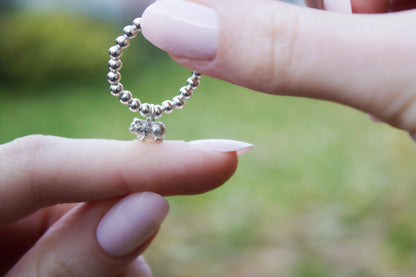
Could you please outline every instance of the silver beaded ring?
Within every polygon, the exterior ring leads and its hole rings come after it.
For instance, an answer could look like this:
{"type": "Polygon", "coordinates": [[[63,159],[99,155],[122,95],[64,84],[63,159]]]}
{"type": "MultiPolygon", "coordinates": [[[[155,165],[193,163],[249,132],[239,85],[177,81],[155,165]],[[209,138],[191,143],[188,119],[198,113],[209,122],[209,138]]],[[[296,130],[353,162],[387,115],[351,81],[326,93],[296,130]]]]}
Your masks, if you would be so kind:
{"type": "Polygon", "coordinates": [[[122,67],[122,63],[120,59],[122,55],[122,51],[128,47],[131,41],[142,30],[141,26],[142,18],[135,18],[130,26],[129,24],[123,28],[123,35],[116,38],[116,44],[109,48],[110,59],[108,63],[110,71],[106,76],[110,84],[110,91],[113,96],[117,96],[122,104],[127,104],[131,112],[139,112],[146,120],[135,118],[131,124],[129,130],[134,134],[136,134],[139,140],[146,140],[163,141],[166,130],[165,125],[161,122],[156,122],[153,120],[161,118],[163,114],[170,114],[175,109],[183,109],[186,100],[190,98],[198,87],[200,83],[201,74],[192,70],[192,75],[187,81],[187,85],[183,87],[179,90],[179,95],[175,96],[172,100],[166,100],[160,105],[149,104],[147,103],[141,104],[140,100],[132,97],[132,93],[128,90],[124,90],[123,86],[120,82],[121,78],[119,71],[122,67]]]}

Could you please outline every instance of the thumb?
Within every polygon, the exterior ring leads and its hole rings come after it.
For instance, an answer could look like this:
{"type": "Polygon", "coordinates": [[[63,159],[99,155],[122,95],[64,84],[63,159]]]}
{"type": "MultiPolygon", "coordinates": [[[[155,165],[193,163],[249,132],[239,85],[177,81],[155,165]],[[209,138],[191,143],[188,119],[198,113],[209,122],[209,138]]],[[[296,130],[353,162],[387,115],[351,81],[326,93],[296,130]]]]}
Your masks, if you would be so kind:
{"type": "Polygon", "coordinates": [[[354,15],[327,12],[288,4],[271,0],[200,0],[196,1],[167,0],[154,3],[143,14],[143,35],[157,46],[168,52],[178,63],[207,75],[255,90],[268,93],[308,97],[329,100],[352,106],[372,114],[393,125],[411,131],[416,131],[416,113],[414,88],[416,84],[414,76],[416,61],[414,49],[416,42],[416,36],[412,29],[416,22],[415,12],[399,13],[395,15],[354,15]]]}
{"type": "Polygon", "coordinates": [[[117,276],[121,273],[125,276],[134,273],[138,276],[150,276],[151,272],[142,259],[136,259],[149,245],[158,232],[161,224],[168,212],[169,206],[166,200],[157,194],[149,192],[131,194],[117,200],[105,200],[81,204],[70,211],[51,227],[8,273],[7,277],[22,276],[33,276],[36,272],[38,276],[100,276],[104,277],[111,276],[117,276]]]}

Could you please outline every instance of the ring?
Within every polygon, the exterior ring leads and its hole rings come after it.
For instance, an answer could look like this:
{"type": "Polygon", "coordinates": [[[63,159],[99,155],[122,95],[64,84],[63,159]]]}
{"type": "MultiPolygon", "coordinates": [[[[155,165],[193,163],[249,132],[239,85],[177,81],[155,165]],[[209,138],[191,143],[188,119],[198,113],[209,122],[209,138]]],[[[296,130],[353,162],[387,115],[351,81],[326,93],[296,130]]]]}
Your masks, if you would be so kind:
{"type": "Polygon", "coordinates": [[[202,75],[198,72],[192,71],[192,75],[187,80],[186,85],[179,89],[179,95],[175,96],[172,100],[165,100],[159,105],[144,103],[142,104],[138,98],[133,98],[132,93],[124,88],[120,81],[121,77],[120,71],[122,67],[121,57],[124,51],[130,44],[130,40],[136,37],[138,33],[142,31],[141,24],[142,20],[140,17],[133,20],[132,24],[128,25],[123,28],[123,35],[116,38],[115,45],[109,48],[110,59],[108,63],[110,71],[106,76],[110,84],[110,91],[112,95],[118,97],[121,103],[127,105],[132,112],[139,112],[141,116],[145,117],[145,120],[135,118],[131,124],[129,130],[138,137],[139,140],[143,140],[164,141],[166,130],[165,125],[161,122],[156,122],[155,119],[161,118],[164,114],[168,114],[172,113],[174,109],[182,109],[187,99],[191,98],[194,92],[199,86],[202,75]]]}

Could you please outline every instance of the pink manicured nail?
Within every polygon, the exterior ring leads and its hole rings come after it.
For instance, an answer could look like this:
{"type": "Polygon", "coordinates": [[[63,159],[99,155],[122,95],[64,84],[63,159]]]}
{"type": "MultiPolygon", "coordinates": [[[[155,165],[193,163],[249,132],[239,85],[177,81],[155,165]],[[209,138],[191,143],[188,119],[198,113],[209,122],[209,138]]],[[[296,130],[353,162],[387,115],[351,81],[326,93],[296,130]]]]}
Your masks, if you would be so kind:
{"type": "Polygon", "coordinates": [[[241,155],[247,152],[253,148],[253,144],[251,144],[244,142],[234,140],[216,139],[208,139],[204,140],[201,140],[191,141],[187,143],[193,147],[203,150],[211,151],[216,152],[237,152],[238,155],[241,155]]]}
{"type": "Polygon", "coordinates": [[[368,114],[369,118],[373,121],[377,123],[381,123],[383,121],[373,115],[372,114],[368,114]]]}
{"type": "Polygon", "coordinates": [[[111,256],[120,257],[130,254],[148,239],[156,232],[167,215],[169,208],[167,201],[162,197],[154,193],[147,192],[143,193],[137,193],[129,195],[124,198],[112,207],[101,220],[98,226],[96,234],[98,242],[107,254],[111,256]]]}
{"type": "Polygon", "coordinates": [[[182,0],[167,0],[163,1],[158,1],[148,7],[142,15],[142,23],[143,35],[151,42],[158,47],[177,57],[206,60],[214,57],[218,45],[219,33],[219,18],[216,12],[212,9],[206,6],[182,0]]]}
{"type": "Polygon", "coordinates": [[[134,276],[147,277],[151,277],[153,276],[151,268],[150,268],[145,259],[141,256],[134,261],[135,271],[134,273],[137,274],[134,276]]]}
{"type": "Polygon", "coordinates": [[[352,8],[350,0],[324,0],[324,7],[326,10],[339,12],[346,13],[352,13],[352,8]]]}

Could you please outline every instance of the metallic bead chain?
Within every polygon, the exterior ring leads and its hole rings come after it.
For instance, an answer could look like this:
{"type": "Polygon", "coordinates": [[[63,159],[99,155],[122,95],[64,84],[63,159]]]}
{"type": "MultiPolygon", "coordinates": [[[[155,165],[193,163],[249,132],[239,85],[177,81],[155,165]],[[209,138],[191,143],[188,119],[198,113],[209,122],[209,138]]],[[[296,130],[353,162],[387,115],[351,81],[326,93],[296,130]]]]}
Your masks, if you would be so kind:
{"type": "Polygon", "coordinates": [[[124,90],[123,86],[120,82],[121,78],[119,71],[122,67],[122,63],[120,59],[122,55],[123,50],[129,46],[130,42],[138,33],[142,31],[141,24],[142,20],[140,17],[133,20],[132,25],[128,25],[123,28],[123,35],[116,38],[116,44],[109,48],[110,59],[108,63],[110,71],[107,75],[107,78],[110,84],[110,91],[113,96],[117,96],[122,104],[128,105],[131,112],[140,112],[141,115],[151,121],[161,118],[163,114],[169,114],[175,109],[181,109],[184,107],[185,101],[191,97],[194,91],[199,87],[202,74],[192,71],[192,76],[187,79],[187,85],[179,89],[179,95],[175,96],[172,100],[166,100],[160,105],[149,104],[147,103],[142,104],[139,99],[132,97],[132,93],[128,90],[124,90]]]}

